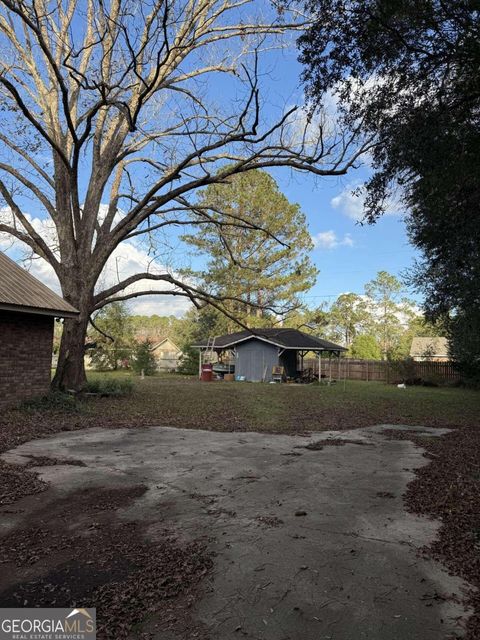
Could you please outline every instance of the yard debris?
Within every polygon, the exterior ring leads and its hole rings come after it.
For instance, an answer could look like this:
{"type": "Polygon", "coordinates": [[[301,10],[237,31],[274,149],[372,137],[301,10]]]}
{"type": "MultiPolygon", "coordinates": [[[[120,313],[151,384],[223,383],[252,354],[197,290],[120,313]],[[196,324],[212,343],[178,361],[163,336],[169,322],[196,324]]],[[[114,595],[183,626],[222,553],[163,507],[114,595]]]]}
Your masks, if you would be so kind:
{"type": "Polygon", "coordinates": [[[259,515],[254,518],[257,522],[265,527],[278,527],[285,523],[279,518],[275,516],[267,516],[259,515]]]}
{"type": "Polygon", "coordinates": [[[353,444],[365,446],[374,446],[370,443],[366,442],[362,440],[349,439],[345,438],[327,438],[329,439],[320,440],[312,442],[306,445],[299,445],[295,448],[303,448],[312,451],[318,451],[322,450],[326,446],[343,446],[347,444],[353,444]]]}
{"type": "Polygon", "coordinates": [[[48,484],[38,478],[38,475],[22,466],[9,464],[0,460],[0,484],[1,488],[0,499],[0,505],[6,505],[13,504],[26,495],[31,495],[43,492],[48,488],[48,484]]]}
{"type": "Polygon", "coordinates": [[[109,513],[108,505],[126,505],[146,490],[140,486],[129,489],[104,490],[98,489],[83,490],[51,505],[47,512],[32,516],[34,525],[3,538],[0,542],[3,569],[0,579],[0,597],[3,607],[31,606],[64,607],[76,605],[97,607],[98,640],[118,640],[129,637],[130,631],[148,615],[158,615],[174,629],[176,621],[188,618],[188,601],[185,597],[193,594],[200,581],[212,568],[212,559],[206,551],[205,542],[197,541],[182,544],[166,529],[159,541],[152,542],[143,537],[143,531],[137,522],[116,522],[109,513]],[[88,528],[71,526],[76,517],[81,518],[86,509],[95,519],[95,526],[88,528]],[[68,522],[69,527],[58,525],[68,522]]]}
{"type": "Polygon", "coordinates": [[[395,496],[392,492],[386,491],[380,491],[376,493],[376,496],[382,498],[387,498],[391,499],[395,498],[395,496]]]}
{"type": "Polygon", "coordinates": [[[460,426],[453,431],[439,438],[426,437],[409,430],[386,429],[382,433],[392,440],[409,440],[426,450],[430,455],[428,464],[416,470],[414,479],[408,486],[404,498],[407,509],[413,513],[426,515],[441,521],[441,526],[433,543],[421,550],[424,554],[441,562],[454,574],[460,576],[474,587],[466,595],[465,605],[473,610],[473,614],[466,620],[466,634],[463,640],[478,640],[480,634],[480,431],[477,424],[470,426],[460,426]]]}
{"type": "Polygon", "coordinates": [[[299,517],[306,516],[307,516],[307,512],[303,510],[298,510],[295,512],[295,516],[299,517]]]}

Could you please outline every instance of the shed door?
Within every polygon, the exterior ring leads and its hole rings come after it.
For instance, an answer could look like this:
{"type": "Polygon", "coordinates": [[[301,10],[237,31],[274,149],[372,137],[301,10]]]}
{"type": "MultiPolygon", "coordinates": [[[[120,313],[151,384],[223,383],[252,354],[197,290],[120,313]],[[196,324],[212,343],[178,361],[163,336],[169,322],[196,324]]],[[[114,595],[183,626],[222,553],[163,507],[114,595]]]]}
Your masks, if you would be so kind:
{"type": "Polygon", "coordinates": [[[278,364],[278,352],[277,347],[257,340],[252,340],[248,342],[237,346],[237,357],[235,373],[238,375],[245,376],[246,381],[258,382],[263,380],[270,381],[272,378],[272,367],[278,364]]]}

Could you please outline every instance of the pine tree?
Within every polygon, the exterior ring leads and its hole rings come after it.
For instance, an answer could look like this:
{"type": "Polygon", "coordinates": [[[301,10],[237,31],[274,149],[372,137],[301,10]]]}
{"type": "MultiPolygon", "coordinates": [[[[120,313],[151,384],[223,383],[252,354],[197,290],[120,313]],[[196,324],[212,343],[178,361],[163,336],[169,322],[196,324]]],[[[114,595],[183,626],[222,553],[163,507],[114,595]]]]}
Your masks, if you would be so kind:
{"type": "Polygon", "coordinates": [[[154,375],[157,367],[155,358],[152,349],[153,344],[148,338],[146,340],[137,344],[134,350],[132,364],[134,371],[138,374],[143,374],[147,376],[154,375]]]}
{"type": "MultiPolygon", "coordinates": [[[[230,315],[248,326],[263,326],[270,323],[273,316],[285,313],[298,305],[298,296],[314,284],[317,272],[308,255],[313,246],[304,215],[297,204],[292,204],[280,191],[274,179],[264,171],[258,170],[232,177],[226,184],[209,186],[201,195],[198,206],[209,211],[213,219],[224,222],[221,226],[203,225],[186,237],[187,242],[194,247],[199,255],[207,256],[207,265],[202,274],[204,285],[214,295],[231,297],[226,306],[230,315]],[[235,222],[240,218],[248,223],[240,226],[235,222]],[[232,222],[232,226],[224,226],[228,219],[232,222]]],[[[229,330],[235,330],[236,326],[234,320],[230,319],[229,330]]]]}

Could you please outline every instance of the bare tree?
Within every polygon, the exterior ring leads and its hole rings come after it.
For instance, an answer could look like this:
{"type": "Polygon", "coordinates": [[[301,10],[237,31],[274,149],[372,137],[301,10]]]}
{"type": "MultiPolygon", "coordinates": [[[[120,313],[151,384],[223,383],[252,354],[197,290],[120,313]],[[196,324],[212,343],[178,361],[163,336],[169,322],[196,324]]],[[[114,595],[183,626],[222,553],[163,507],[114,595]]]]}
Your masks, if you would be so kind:
{"type": "Polygon", "coordinates": [[[20,241],[54,268],[65,298],[80,311],[79,318],[65,321],[54,386],[79,389],[86,382],[83,361],[85,337],[90,315],[110,302],[153,293],[137,283],[158,282],[155,293],[187,297],[196,305],[209,303],[222,310],[222,301],[170,271],[147,270],[102,289],[100,285],[107,260],[122,242],[143,237],[150,238],[171,228],[193,224],[252,225],[234,215],[214,216],[207,209],[195,206],[195,192],[202,187],[227,180],[229,176],[256,168],[284,166],[321,175],[343,175],[369,144],[352,131],[338,135],[322,118],[308,119],[294,107],[285,110],[273,121],[264,123],[258,68],[264,51],[283,44],[290,35],[303,28],[301,15],[295,11],[275,12],[269,0],[0,0],[0,195],[4,202],[0,231],[20,241]],[[43,237],[27,212],[32,206],[52,222],[52,238],[43,237]],[[300,121],[306,121],[309,134],[299,132],[300,121]]]}

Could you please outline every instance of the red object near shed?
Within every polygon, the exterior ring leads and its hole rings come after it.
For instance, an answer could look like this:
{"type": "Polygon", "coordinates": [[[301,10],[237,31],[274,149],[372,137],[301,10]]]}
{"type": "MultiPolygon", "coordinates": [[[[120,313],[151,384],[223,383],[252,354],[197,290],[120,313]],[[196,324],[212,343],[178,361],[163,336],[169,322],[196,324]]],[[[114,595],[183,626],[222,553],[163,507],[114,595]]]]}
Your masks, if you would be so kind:
{"type": "Polygon", "coordinates": [[[210,362],[206,364],[202,364],[201,377],[201,381],[207,382],[211,382],[213,379],[213,366],[210,362]]]}

